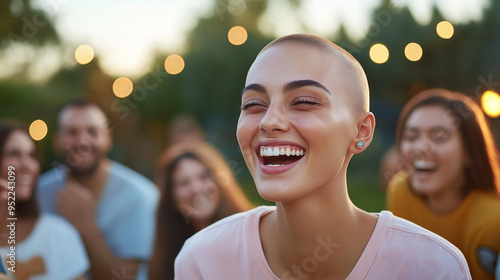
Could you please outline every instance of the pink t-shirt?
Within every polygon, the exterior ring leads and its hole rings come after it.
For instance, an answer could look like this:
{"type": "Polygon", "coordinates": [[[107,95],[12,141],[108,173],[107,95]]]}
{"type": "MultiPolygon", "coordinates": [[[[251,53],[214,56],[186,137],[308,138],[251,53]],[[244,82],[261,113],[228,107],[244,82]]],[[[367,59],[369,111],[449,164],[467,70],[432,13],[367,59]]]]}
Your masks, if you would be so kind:
{"type": "MultiPolygon", "coordinates": [[[[328,236],[317,238],[318,246],[312,255],[294,266],[280,278],[272,272],[265,258],[261,243],[259,231],[259,221],[261,216],[276,210],[275,206],[261,206],[252,210],[228,217],[202,230],[186,241],[175,262],[175,279],[180,280],[211,279],[223,280],[262,279],[307,279],[307,272],[313,272],[317,267],[318,263],[324,261],[334,252],[337,245],[330,240],[328,236]]],[[[430,279],[449,280],[471,279],[470,272],[463,254],[453,245],[439,236],[423,228],[403,219],[393,216],[391,212],[383,211],[378,214],[379,218],[373,233],[365,249],[357,263],[347,278],[351,280],[368,279],[380,280],[391,279],[430,279]]]]}

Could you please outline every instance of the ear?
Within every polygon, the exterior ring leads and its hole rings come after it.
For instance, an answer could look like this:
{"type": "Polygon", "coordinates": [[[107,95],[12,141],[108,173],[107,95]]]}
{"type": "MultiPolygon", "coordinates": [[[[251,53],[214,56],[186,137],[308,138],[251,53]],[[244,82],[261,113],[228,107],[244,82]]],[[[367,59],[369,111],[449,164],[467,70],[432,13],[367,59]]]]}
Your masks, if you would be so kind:
{"type": "Polygon", "coordinates": [[[110,152],[113,147],[113,137],[112,132],[108,129],[106,129],[103,133],[103,140],[106,141],[105,148],[104,147],[106,154],[110,152]]]}
{"type": "Polygon", "coordinates": [[[361,115],[358,121],[357,126],[357,133],[353,141],[349,147],[349,152],[355,154],[363,152],[370,144],[373,138],[374,131],[375,127],[375,118],[372,112],[366,112],[361,115]],[[364,146],[360,147],[356,144],[361,140],[364,146]]]}

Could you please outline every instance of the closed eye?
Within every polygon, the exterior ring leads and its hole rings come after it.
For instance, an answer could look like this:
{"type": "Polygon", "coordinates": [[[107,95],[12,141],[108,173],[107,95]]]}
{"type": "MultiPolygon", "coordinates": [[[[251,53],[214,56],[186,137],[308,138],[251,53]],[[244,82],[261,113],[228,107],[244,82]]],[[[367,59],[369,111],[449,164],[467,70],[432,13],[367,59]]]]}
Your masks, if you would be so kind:
{"type": "Polygon", "coordinates": [[[311,98],[301,97],[296,99],[291,103],[292,107],[294,105],[303,104],[316,105],[321,103],[315,99],[311,98]]]}
{"type": "Polygon", "coordinates": [[[253,106],[266,106],[266,104],[260,100],[257,100],[253,99],[246,102],[241,106],[241,110],[245,110],[253,106]]]}

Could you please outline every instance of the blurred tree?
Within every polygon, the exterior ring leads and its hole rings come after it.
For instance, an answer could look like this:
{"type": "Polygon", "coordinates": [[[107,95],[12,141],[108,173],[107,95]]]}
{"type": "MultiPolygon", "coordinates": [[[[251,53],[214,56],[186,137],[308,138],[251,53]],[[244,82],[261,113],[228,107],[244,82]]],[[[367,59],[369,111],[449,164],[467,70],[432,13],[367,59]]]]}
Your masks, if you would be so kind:
{"type": "Polygon", "coordinates": [[[21,80],[31,75],[37,77],[41,73],[36,73],[30,68],[38,62],[48,52],[47,47],[52,48],[57,48],[60,42],[57,32],[54,28],[50,18],[45,11],[38,7],[34,7],[32,1],[28,0],[5,0],[0,2],[0,62],[4,68],[5,76],[18,76],[21,80]]]}
{"type": "MultiPolygon", "coordinates": [[[[70,69],[62,69],[43,85],[35,86],[18,77],[26,76],[26,69],[17,69],[18,78],[0,81],[0,117],[16,117],[30,122],[36,118],[46,118],[50,130],[55,121],[55,113],[62,104],[72,97],[85,96],[104,107],[116,125],[114,157],[150,176],[156,160],[155,153],[166,145],[167,126],[176,115],[187,113],[195,115],[204,129],[208,140],[221,149],[233,166],[237,176],[251,184],[236,142],[235,131],[246,73],[259,50],[274,38],[263,31],[260,21],[270,10],[270,0],[215,0],[212,12],[209,16],[200,19],[189,35],[182,55],[185,62],[185,69],[175,76],[165,73],[164,62],[168,54],[159,52],[150,72],[134,82],[134,89],[131,95],[122,99],[112,96],[111,85],[114,79],[102,72],[95,60],[88,65],[77,65],[70,69]],[[235,25],[243,26],[248,31],[248,40],[238,47],[229,43],[227,36],[228,30],[235,25]]],[[[411,96],[424,89],[432,87],[443,87],[468,94],[478,100],[486,89],[500,90],[500,1],[493,1],[485,8],[482,20],[454,25],[456,34],[449,40],[442,39],[436,33],[436,24],[445,18],[437,8],[433,9],[431,20],[425,24],[419,24],[407,7],[397,7],[389,0],[383,0],[378,8],[373,11],[370,26],[364,38],[354,40],[349,37],[344,27],[328,37],[351,53],[364,67],[371,88],[371,106],[377,120],[376,136],[371,148],[353,159],[350,170],[354,196],[379,195],[357,186],[364,186],[376,190],[377,169],[373,164],[394,141],[394,132],[400,109],[411,96]],[[369,58],[369,48],[376,43],[384,43],[390,51],[389,60],[383,64],[376,64],[369,58]],[[419,43],[423,50],[423,57],[414,63],[405,58],[404,49],[409,42],[419,43]]],[[[12,46],[40,51],[50,44],[58,45],[58,37],[48,17],[39,9],[32,6],[30,0],[7,0],[0,3],[0,64],[12,46]]],[[[299,0],[282,0],[290,7],[289,12],[295,13],[302,29],[308,31],[299,15],[303,2],[299,0]]],[[[376,199],[359,204],[367,206],[366,210],[379,211],[384,204],[376,199]]],[[[499,139],[500,118],[491,120],[493,131],[499,139]]],[[[27,67],[33,62],[25,60],[27,67]]]]}
{"type": "Polygon", "coordinates": [[[5,0],[0,2],[0,48],[3,48],[15,42],[20,43],[25,43],[39,46],[49,42],[56,43],[59,41],[58,36],[46,12],[40,9],[32,7],[30,0],[5,0]]]}

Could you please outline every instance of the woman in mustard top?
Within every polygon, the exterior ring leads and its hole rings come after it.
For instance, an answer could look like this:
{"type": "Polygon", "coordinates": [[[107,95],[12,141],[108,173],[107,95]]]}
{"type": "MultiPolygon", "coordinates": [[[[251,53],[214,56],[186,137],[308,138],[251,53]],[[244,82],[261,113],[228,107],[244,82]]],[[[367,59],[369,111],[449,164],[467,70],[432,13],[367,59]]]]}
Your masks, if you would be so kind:
{"type": "Polygon", "coordinates": [[[494,279],[495,267],[500,249],[500,170],[497,150],[488,124],[479,106],[470,98],[462,94],[440,89],[432,89],[423,92],[411,99],[404,108],[399,119],[396,145],[404,167],[392,180],[389,185],[387,201],[389,209],[396,215],[411,221],[440,235],[455,245],[464,253],[470,268],[473,279],[494,279]]]}

